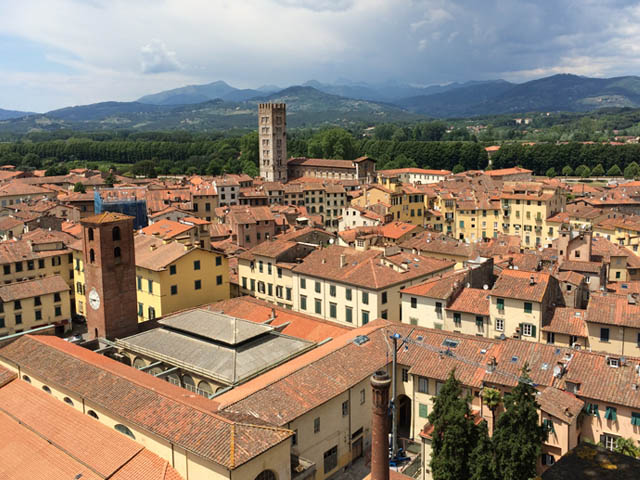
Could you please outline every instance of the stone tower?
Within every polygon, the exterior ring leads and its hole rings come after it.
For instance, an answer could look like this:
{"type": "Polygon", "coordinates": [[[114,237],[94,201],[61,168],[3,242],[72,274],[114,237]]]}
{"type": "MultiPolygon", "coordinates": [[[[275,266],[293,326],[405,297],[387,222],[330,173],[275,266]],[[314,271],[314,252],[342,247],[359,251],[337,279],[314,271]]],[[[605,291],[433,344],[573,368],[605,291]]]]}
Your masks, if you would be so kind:
{"type": "Polygon", "coordinates": [[[259,127],[260,176],[267,181],[275,181],[285,183],[287,180],[287,155],[286,122],[286,105],[282,103],[278,104],[267,103],[259,105],[258,119],[259,127]]]}
{"type": "Polygon", "coordinates": [[[101,337],[110,339],[128,336],[137,332],[137,307],[134,240],[133,233],[133,217],[118,213],[106,212],[86,218],[81,221],[83,229],[83,247],[87,303],[86,312],[88,334],[90,339],[101,337]]]}
{"type": "Polygon", "coordinates": [[[389,480],[389,388],[392,380],[386,371],[379,370],[372,376],[370,380],[372,388],[372,436],[371,469],[370,480],[389,480]]]}

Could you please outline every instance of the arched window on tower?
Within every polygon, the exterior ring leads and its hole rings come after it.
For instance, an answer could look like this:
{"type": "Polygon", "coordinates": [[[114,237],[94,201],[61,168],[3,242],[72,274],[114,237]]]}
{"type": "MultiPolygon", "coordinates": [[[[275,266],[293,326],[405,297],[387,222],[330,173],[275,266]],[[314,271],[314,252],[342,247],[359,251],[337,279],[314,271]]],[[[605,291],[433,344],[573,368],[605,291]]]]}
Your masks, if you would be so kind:
{"type": "Polygon", "coordinates": [[[89,228],[88,231],[88,239],[89,241],[93,241],[94,239],[94,233],[93,228],[89,228]]]}
{"type": "Polygon", "coordinates": [[[121,257],[121,248],[119,247],[115,247],[114,250],[114,257],[117,258],[121,257]]]}
{"type": "Polygon", "coordinates": [[[112,240],[115,241],[119,241],[121,238],[120,232],[120,228],[118,226],[114,226],[112,230],[112,240]]]}
{"type": "Polygon", "coordinates": [[[93,249],[90,249],[89,254],[89,259],[90,263],[94,263],[95,261],[95,253],[93,249]]]}

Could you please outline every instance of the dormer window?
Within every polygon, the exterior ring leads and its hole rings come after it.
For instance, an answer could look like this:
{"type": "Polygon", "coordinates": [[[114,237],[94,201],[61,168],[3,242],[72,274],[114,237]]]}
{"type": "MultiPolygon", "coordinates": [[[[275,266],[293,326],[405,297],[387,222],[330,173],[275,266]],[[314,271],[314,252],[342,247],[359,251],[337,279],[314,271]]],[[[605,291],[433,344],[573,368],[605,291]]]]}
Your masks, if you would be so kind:
{"type": "Polygon", "coordinates": [[[619,367],[620,363],[620,359],[616,357],[607,357],[607,365],[611,367],[615,368],[619,367]]]}

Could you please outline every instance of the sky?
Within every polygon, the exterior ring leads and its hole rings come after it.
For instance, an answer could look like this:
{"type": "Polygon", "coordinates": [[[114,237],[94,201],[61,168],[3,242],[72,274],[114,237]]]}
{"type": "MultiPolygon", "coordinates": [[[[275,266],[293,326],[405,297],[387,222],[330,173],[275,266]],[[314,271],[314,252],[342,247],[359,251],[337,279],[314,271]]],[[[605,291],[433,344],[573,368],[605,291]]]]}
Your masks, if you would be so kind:
{"type": "Polygon", "coordinates": [[[237,88],[255,88],[269,83],[285,87],[313,79],[330,83],[338,81],[398,82],[424,86],[459,81],[498,79],[521,82],[558,73],[571,73],[599,78],[640,73],[640,1],[619,0],[79,0],[0,0],[0,108],[41,112],[63,107],[113,100],[130,101],[147,94],[181,86],[223,80],[237,88]]]}

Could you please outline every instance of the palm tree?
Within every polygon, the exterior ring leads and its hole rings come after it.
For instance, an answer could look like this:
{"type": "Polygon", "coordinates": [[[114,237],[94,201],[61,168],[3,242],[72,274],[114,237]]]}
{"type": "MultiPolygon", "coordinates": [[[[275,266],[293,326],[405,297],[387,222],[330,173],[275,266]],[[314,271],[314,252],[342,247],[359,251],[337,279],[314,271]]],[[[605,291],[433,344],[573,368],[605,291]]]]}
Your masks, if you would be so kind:
{"type": "Polygon", "coordinates": [[[485,387],[482,391],[482,397],[485,404],[492,412],[492,431],[495,426],[495,412],[498,407],[502,402],[502,396],[500,391],[496,389],[488,387],[485,387]]]}

